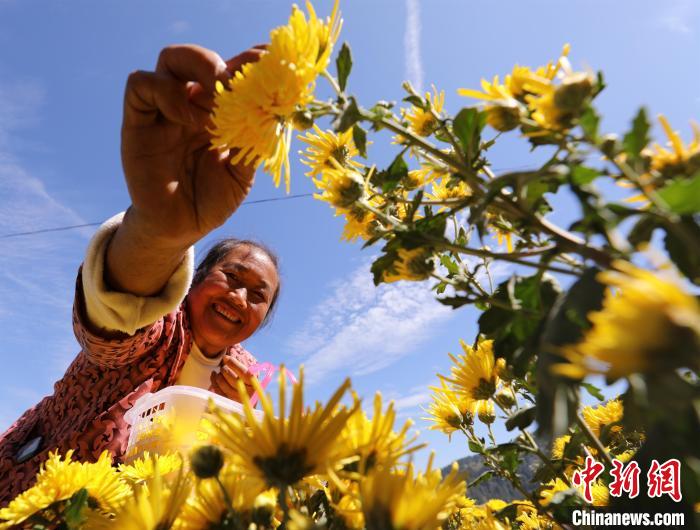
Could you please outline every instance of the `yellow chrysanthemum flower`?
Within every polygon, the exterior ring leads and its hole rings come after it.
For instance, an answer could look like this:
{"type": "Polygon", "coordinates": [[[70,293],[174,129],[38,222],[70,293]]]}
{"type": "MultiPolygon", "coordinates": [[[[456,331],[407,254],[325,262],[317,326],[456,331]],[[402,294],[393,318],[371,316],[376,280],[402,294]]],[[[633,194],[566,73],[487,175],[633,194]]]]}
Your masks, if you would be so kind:
{"type": "Polygon", "coordinates": [[[64,459],[56,453],[51,453],[40,469],[36,479],[36,484],[16,497],[5,507],[0,510],[0,528],[10,528],[21,523],[31,516],[44,510],[56,502],[65,501],[84,488],[97,509],[107,512],[117,509],[132,492],[127,484],[121,482],[116,471],[111,465],[111,456],[109,452],[103,452],[96,463],[83,463],[72,461],[73,450],[67,452],[64,459]]]}
{"type": "Polygon", "coordinates": [[[686,147],[678,132],[673,130],[665,116],[659,114],[658,118],[668,138],[669,150],[656,143],[651,156],[651,168],[659,173],[662,177],[671,178],[681,175],[692,176],[700,169],[700,126],[696,123],[690,122],[693,130],[693,139],[686,147]]]}
{"type": "Polygon", "coordinates": [[[597,279],[612,288],[606,291],[602,309],[588,315],[593,325],[580,343],[564,348],[562,353],[572,363],[556,365],[553,369],[559,374],[574,378],[584,377],[588,373],[600,373],[612,378],[619,378],[633,373],[648,372],[685,366],[697,366],[700,347],[700,304],[695,297],[685,292],[677,285],[650,271],[640,269],[626,262],[616,261],[613,270],[600,273],[597,279]]]}
{"type": "MultiPolygon", "coordinates": [[[[583,408],[582,413],[583,418],[586,424],[595,435],[599,437],[603,428],[604,427],[621,421],[624,414],[623,403],[618,399],[613,399],[604,404],[596,406],[587,406],[583,408]]],[[[611,428],[611,432],[619,432],[623,429],[620,425],[616,425],[611,428]]]]}
{"type": "Polygon", "coordinates": [[[433,250],[424,248],[417,248],[412,250],[400,249],[398,252],[397,258],[392,265],[390,270],[385,270],[382,279],[385,283],[390,283],[401,280],[414,281],[422,281],[430,277],[435,267],[433,250]]]}
{"type": "Polygon", "coordinates": [[[461,339],[460,341],[464,354],[457,356],[449,354],[454,364],[451,369],[451,378],[444,378],[454,385],[455,391],[471,400],[487,400],[492,398],[495,393],[500,382],[499,373],[502,362],[495,359],[492,340],[480,340],[474,349],[461,339]]]}
{"type": "Polygon", "coordinates": [[[519,530],[558,530],[562,527],[551,519],[545,516],[538,516],[537,513],[526,512],[521,514],[516,518],[516,522],[519,523],[519,530]]]}
{"type": "Polygon", "coordinates": [[[343,212],[346,222],[341,239],[352,242],[359,238],[364,240],[368,240],[376,236],[381,225],[374,214],[362,208],[358,207],[349,209],[343,212]]]}
{"type": "Polygon", "coordinates": [[[314,176],[328,169],[334,169],[339,166],[343,168],[350,169],[361,167],[361,164],[352,159],[360,154],[354,143],[352,135],[352,127],[343,133],[337,134],[331,131],[324,131],[314,124],[315,133],[307,132],[305,136],[299,136],[298,138],[310,145],[301,154],[307,157],[301,161],[310,167],[311,171],[306,174],[310,176],[314,176]]]}
{"type": "MultiPolygon", "coordinates": [[[[557,478],[543,486],[539,493],[541,505],[545,507],[551,503],[555,494],[563,491],[574,490],[583,497],[583,485],[577,488],[568,486],[562,479],[557,478]]],[[[607,506],[609,501],[609,492],[607,486],[600,481],[596,481],[591,484],[592,506],[607,506]]]]}
{"type": "Polygon", "coordinates": [[[229,80],[227,87],[217,83],[213,113],[212,146],[220,151],[236,150],[231,163],[263,164],[265,171],[271,174],[277,186],[283,173],[288,193],[290,184],[289,151],[294,114],[312,100],[317,76],[324,71],[329,62],[333,46],[338,36],[341,27],[336,0],[330,17],[325,20],[318,18],[311,3],[307,1],[308,18],[298,7],[294,6],[288,24],[274,29],[270,35],[270,43],[259,61],[247,64],[229,80]]]}
{"type": "Polygon", "coordinates": [[[467,182],[461,181],[454,185],[451,185],[450,181],[450,177],[444,177],[437,181],[433,182],[432,187],[432,193],[426,193],[426,199],[434,201],[448,201],[456,199],[463,199],[471,196],[472,192],[467,182]]]}
{"type": "Polygon", "coordinates": [[[389,403],[386,412],[382,412],[382,398],[380,393],[376,393],[374,400],[374,412],[371,420],[360,408],[354,415],[350,417],[342,433],[342,437],[349,450],[349,454],[357,456],[359,459],[355,468],[362,474],[366,474],[376,466],[391,467],[397,464],[401,458],[412,453],[426,444],[415,444],[418,435],[408,436],[408,430],[414,425],[411,420],[406,421],[398,433],[393,430],[396,414],[393,402],[389,403]]]}
{"type": "Polygon", "coordinates": [[[462,426],[470,425],[473,421],[473,410],[470,400],[463,396],[458,394],[454,389],[447,385],[445,379],[440,379],[441,386],[437,387],[431,386],[430,389],[433,393],[431,397],[432,401],[426,411],[430,416],[424,419],[431,422],[430,430],[438,430],[450,436],[454,432],[460,430],[462,426]]]}
{"type": "Polygon", "coordinates": [[[565,449],[567,445],[571,439],[571,435],[565,435],[555,439],[552,444],[552,450],[551,448],[552,458],[559,459],[563,458],[565,449]]]}
{"type": "Polygon", "coordinates": [[[334,516],[340,516],[345,527],[352,530],[361,530],[365,528],[365,522],[359,495],[359,483],[353,480],[347,480],[342,482],[341,487],[331,484],[319,488],[324,491],[329,502],[334,512],[334,516]]]}
{"type": "Polygon", "coordinates": [[[410,109],[403,111],[404,118],[408,123],[409,130],[417,135],[425,137],[430,136],[439,127],[439,123],[434,114],[440,116],[444,106],[444,91],[438,91],[433,85],[433,93],[425,92],[425,98],[428,108],[426,109],[413,105],[410,109]]]}
{"type": "Polygon", "coordinates": [[[465,482],[458,477],[458,465],[454,463],[450,473],[442,480],[440,470],[432,470],[432,454],[425,473],[414,475],[413,465],[409,464],[405,471],[394,471],[381,467],[360,482],[360,494],[363,511],[368,528],[390,528],[407,530],[418,529],[438,528],[465,492],[465,482]]]}
{"type": "Polygon", "coordinates": [[[198,530],[215,527],[221,524],[230,507],[239,514],[249,514],[253,509],[257,498],[265,488],[264,483],[256,478],[247,478],[226,465],[219,474],[220,486],[215,479],[200,480],[180,513],[176,526],[180,530],[198,530]],[[224,496],[222,485],[232,505],[228,506],[228,501],[224,496]]]}
{"type": "Polygon", "coordinates": [[[119,467],[120,477],[133,485],[140,484],[151,479],[157,474],[161,476],[166,476],[171,472],[179,470],[183,463],[181,455],[172,453],[158,454],[151,455],[147,450],[141,457],[133,461],[129,464],[121,464],[119,467]]]}
{"type": "Polygon", "coordinates": [[[115,528],[122,530],[153,530],[171,528],[175,521],[190,492],[192,484],[190,478],[181,467],[176,477],[169,481],[157,474],[140,486],[136,487],[134,494],[117,512],[113,520],[97,516],[89,518],[86,525],[86,530],[104,530],[115,528]]]}
{"type": "Polygon", "coordinates": [[[296,483],[305,477],[316,474],[335,474],[335,470],[345,464],[348,458],[347,450],[340,437],[343,427],[360,406],[357,402],[351,407],[339,406],[339,402],[351,384],[347,379],[335,392],[325,407],[317,402],[313,409],[305,408],[303,402],[303,369],[300,370],[299,382],[293,385],[291,409],[287,412],[286,379],[282,368],[279,379],[279,408],[276,416],[271,399],[262,389],[256,379],[252,381],[265,414],[261,423],[256,420],[244,385],[239,380],[238,391],[243,397],[244,417],[214,409],[213,413],[218,421],[214,431],[224,447],[231,451],[232,466],[246,476],[257,477],[271,487],[285,487],[296,483]]]}
{"type": "Polygon", "coordinates": [[[425,187],[437,179],[449,175],[449,169],[444,167],[427,162],[422,162],[420,169],[411,170],[408,172],[403,182],[404,187],[409,190],[412,190],[425,187]]]}
{"type": "Polygon", "coordinates": [[[362,175],[353,169],[342,168],[338,165],[336,168],[323,170],[320,178],[314,178],[313,181],[316,186],[322,193],[314,194],[314,198],[327,202],[332,206],[339,210],[344,210],[352,207],[357,201],[363,197],[365,190],[365,184],[362,175]]]}

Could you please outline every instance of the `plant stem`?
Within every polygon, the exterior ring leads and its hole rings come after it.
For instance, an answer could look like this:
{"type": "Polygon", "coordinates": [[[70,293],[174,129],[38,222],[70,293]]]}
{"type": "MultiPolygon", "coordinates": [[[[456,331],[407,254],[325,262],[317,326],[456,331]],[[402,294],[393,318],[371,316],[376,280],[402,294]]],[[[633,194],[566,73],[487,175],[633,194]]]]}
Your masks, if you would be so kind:
{"type": "Polygon", "coordinates": [[[576,422],[579,426],[588,439],[597,450],[604,459],[611,469],[614,468],[612,459],[600,440],[592,431],[583,418],[580,413],[577,412],[575,418],[576,422]]]}

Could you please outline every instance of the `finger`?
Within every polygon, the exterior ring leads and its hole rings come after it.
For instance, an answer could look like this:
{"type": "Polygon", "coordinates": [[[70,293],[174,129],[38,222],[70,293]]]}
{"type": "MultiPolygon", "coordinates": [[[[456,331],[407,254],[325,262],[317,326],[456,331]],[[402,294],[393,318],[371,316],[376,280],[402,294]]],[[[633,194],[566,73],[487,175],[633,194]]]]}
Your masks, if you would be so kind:
{"type": "Polygon", "coordinates": [[[236,388],[228,383],[222,374],[213,372],[211,376],[211,380],[212,386],[216,388],[217,393],[234,400],[241,401],[240,396],[236,388]]]}
{"type": "Polygon", "coordinates": [[[184,125],[194,125],[197,121],[196,113],[189,103],[185,86],[172,79],[157,73],[141,71],[131,73],[126,83],[125,96],[124,125],[140,125],[153,122],[161,113],[167,120],[184,125]]]}
{"type": "Polygon", "coordinates": [[[241,69],[244,64],[258,61],[266,51],[266,45],[258,45],[258,46],[251,48],[232,58],[226,61],[227,69],[230,74],[233,74],[241,69]]]}
{"type": "Polygon", "coordinates": [[[216,80],[227,77],[227,65],[216,52],[196,45],[172,45],[161,50],[155,72],[169,75],[184,83],[194,81],[201,85],[205,91],[213,92],[216,80]]]}

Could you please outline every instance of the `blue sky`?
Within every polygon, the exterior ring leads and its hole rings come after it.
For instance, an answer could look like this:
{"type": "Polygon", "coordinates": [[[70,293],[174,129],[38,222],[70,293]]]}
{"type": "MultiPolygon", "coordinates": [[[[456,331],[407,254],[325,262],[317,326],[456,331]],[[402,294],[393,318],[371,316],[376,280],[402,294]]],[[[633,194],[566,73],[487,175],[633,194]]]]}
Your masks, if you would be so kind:
{"type": "MultiPolygon", "coordinates": [[[[287,1],[233,0],[72,1],[0,0],[0,235],[103,220],[129,206],[119,161],[119,134],[124,81],[131,70],[153,68],[160,48],[170,43],[195,42],[230,56],[253,44],[266,41],[270,28],[285,22],[291,5],[287,1]]],[[[514,63],[538,65],[556,57],[565,41],[572,44],[571,61],[575,68],[604,69],[609,86],[599,99],[605,131],[623,132],[640,103],[663,114],[688,138],[688,119],[700,118],[700,76],[698,72],[700,5],[695,0],[535,1],[347,0],[341,3],[345,23],[341,39],[350,42],[356,63],[348,86],[367,105],[379,99],[399,99],[404,78],[427,89],[432,82],[445,91],[447,106],[454,111],[467,102],[455,94],[458,87],[477,87],[480,78],[508,72],[514,63]]],[[[414,417],[423,439],[438,451],[439,465],[466,454],[466,448],[428,430],[419,405],[428,403],[428,385],[437,383],[435,373],[449,371],[447,352],[457,353],[459,338],[473,339],[477,314],[468,308],[453,312],[435,302],[426,284],[400,283],[374,290],[368,268],[374,251],[339,241],[342,224],[324,204],[307,198],[244,206],[214,236],[256,237],[275,248],[282,260],[283,294],[273,324],[247,341],[246,346],[262,360],[307,366],[309,399],[326,399],[346,375],[352,376],[356,390],[369,401],[376,390],[395,400],[402,418],[414,417]]],[[[47,393],[77,353],[70,320],[75,275],[93,228],[0,240],[0,356],[0,431],[47,393]]],[[[532,165],[524,142],[512,136],[495,152],[494,169],[532,165]]],[[[249,200],[284,196],[261,172],[249,200]]],[[[292,194],[313,191],[294,156],[292,194]]],[[[393,157],[389,144],[378,141],[369,150],[374,159],[383,163],[393,157]]],[[[319,12],[329,13],[331,1],[317,1],[319,12]]]]}

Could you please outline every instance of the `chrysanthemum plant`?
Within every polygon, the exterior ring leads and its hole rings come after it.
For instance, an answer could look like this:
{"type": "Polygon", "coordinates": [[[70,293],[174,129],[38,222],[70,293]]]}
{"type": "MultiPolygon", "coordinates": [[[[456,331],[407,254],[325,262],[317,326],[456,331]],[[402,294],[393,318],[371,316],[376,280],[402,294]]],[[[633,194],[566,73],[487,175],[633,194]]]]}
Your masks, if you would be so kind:
{"type": "MultiPolygon", "coordinates": [[[[572,475],[592,456],[606,468],[591,487],[593,505],[613,504],[642,511],[684,511],[692,522],[692,506],[700,501],[700,395],[697,375],[700,362],[700,309],[696,288],[700,283],[700,128],[687,145],[662,115],[659,119],[669,145],[651,144],[651,123],[642,107],[622,137],[603,133],[595,99],[605,87],[602,75],[572,69],[567,45],[558,59],[536,69],[518,65],[506,76],[482,82],[481,90],[460,89],[465,106],[451,113],[440,90],[421,94],[406,82],[404,101],[362,105],[347,88],[353,60],[347,43],[336,53],[335,74],[328,69],[341,25],[336,2],[330,17],[322,20],[307,3],[308,15],[295,6],[288,24],[272,30],[266,53],[217,90],[212,132],[213,149],[236,149],[236,160],[260,164],[276,181],[290,185],[289,152],[294,130],[307,146],[303,158],[319,194],[346,222],[342,238],[382,248],[371,268],[375,282],[431,281],[438,302],[456,308],[472,304],[480,310],[478,337],[464,343],[448,375],[440,375],[427,411],[432,429],[465,435],[469,450],[482,456],[488,471],[480,477],[467,477],[472,486],[495,475],[509,480],[523,499],[509,503],[494,499],[479,507],[465,495],[465,484],[454,469],[443,479],[430,460],[425,473],[415,473],[409,459],[418,446],[408,433],[409,423],[395,433],[393,406],[384,411],[380,397],[375,399],[374,418],[365,416],[355,395],[350,407],[339,404],[350,383],[343,384],[326,406],[303,407],[303,381],[295,386],[289,412],[282,378],[278,410],[264,397],[265,420],[258,426],[248,404],[244,418],[219,413],[217,433],[223,453],[209,448],[196,453],[189,479],[171,459],[139,461],[102,480],[108,489],[86,479],[57,494],[44,471],[36,487],[0,513],[0,527],[37,520],[48,512],[66,528],[242,528],[249,527],[410,529],[417,528],[555,528],[569,523],[571,508],[585,503],[572,475]],[[682,504],[663,499],[609,497],[608,489],[613,461],[637,461],[642,470],[673,457],[682,463],[682,504]],[[492,168],[491,151],[504,134],[517,135],[533,152],[521,169],[499,173],[492,168]],[[390,131],[397,154],[387,168],[372,163],[370,137],[381,130],[390,131]],[[627,387],[621,397],[596,406],[581,407],[580,389],[602,401],[612,392],[595,387],[587,378],[598,373],[608,385],[624,379],[627,387]],[[518,467],[527,454],[540,461],[533,481],[524,480],[518,467]],[[498,420],[514,433],[511,441],[496,440],[492,425],[498,420]],[[314,94],[319,76],[329,83],[334,96],[322,100],[314,94]],[[548,217],[567,218],[566,227],[553,223],[548,217]],[[510,276],[503,281],[503,266],[510,263],[510,276]],[[136,493],[127,501],[124,488],[136,493]]],[[[54,458],[51,470],[64,465],[54,458]]]]}

